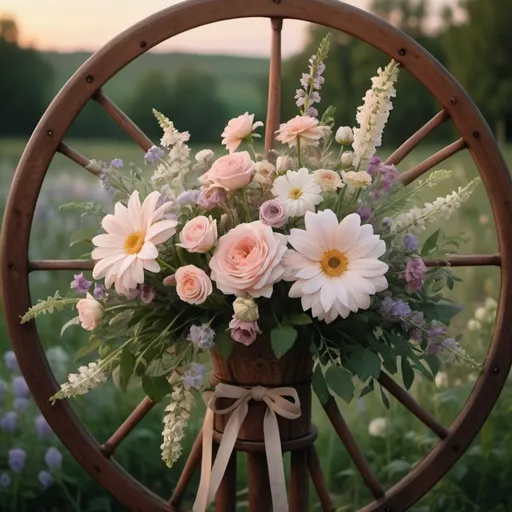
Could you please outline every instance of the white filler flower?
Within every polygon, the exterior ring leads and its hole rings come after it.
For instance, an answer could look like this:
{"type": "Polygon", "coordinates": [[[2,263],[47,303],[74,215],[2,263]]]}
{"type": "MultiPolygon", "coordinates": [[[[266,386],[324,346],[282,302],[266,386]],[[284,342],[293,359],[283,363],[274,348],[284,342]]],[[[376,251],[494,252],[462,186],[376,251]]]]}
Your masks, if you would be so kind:
{"type": "Polygon", "coordinates": [[[288,295],[293,298],[300,297],[304,311],[311,309],[313,316],[330,323],[340,316],[345,319],[350,313],[369,308],[371,295],[386,289],[388,285],[384,276],[389,266],[377,259],[385,253],[386,246],[379,236],[373,234],[373,227],[367,224],[361,226],[359,214],[350,214],[340,222],[332,210],[326,210],[316,213],[306,212],[305,223],[306,230],[292,229],[288,240],[295,250],[288,250],[283,259],[286,280],[295,281],[288,295]]]}
{"type": "Polygon", "coordinates": [[[94,279],[105,278],[105,284],[108,289],[114,283],[117,292],[125,294],[144,282],[144,270],[152,272],[159,272],[160,267],[156,260],[158,253],[156,246],[168,240],[175,232],[176,220],[160,220],[167,211],[169,203],[156,208],[161,194],[156,191],[149,194],[141,206],[138,191],[132,193],[126,208],[120,201],[115,206],[115,213],[105,216],[102,221],[102,227],[108,233],[95,236],[91,242],[98,247],[92,251],[92,258],[97,261],[93,271],[94,279]]]}
{"type": "Polygon", "coordinates": [[[273,187],[270,192],[281,201],[285,206],[289,217],[294,217],[303,216],[306,211],[315,211],[315,206],[322,202],[322,190],[314,175],[310,174],[306,168],[302,168],[297,171],[293,171],[289,170],[286,175],[278,177],[274,182],[273,187]]]}

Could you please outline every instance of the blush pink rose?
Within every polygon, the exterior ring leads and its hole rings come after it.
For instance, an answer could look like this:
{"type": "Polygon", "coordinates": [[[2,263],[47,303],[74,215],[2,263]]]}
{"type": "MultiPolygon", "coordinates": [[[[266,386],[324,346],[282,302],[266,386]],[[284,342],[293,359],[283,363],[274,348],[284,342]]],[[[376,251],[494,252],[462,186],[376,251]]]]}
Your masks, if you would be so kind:
{"type": "Polygon", "coordinates": [[[239,152],[224,156],[215,161],[211,168],[200,178],[201,184],[210,188],[215,187],[219,187],[228,191],[236,190],[244,187],[250,183],[254,169],[255,163],[251,160],[248,152],[239,152]]]}
{"type": "Polygon", "coordinates": [[[240,296],[247,294],[253,297],[271,297],[274,284],[283,278],[284,269],[281,261],[286,249],[287,240],[285,236],[272,231],[271,227],[264,224],[260,221],[250,223],[240,224],[219,239],[214,253],[210,262],[211,278],[215,281],[217,286],[224,294],[240,296]]]}
{"type": "Polygon", "coordinates": [[[319,125],[318,119],[308,116],[297,116],[286,123],[280,125],[276,139],[284,144],[288,144],[290,148],[297,145],[297,140],[299,137],[301,146],[317,146],[319,142],[319,139],[328,135],[330,131],[330,127],[323,125],[319,125]]]}
{"type": "Polygon", "coordinates": [[[89,331],[96,329],[100,324],[103,317],[103,306],[89,293],[87,293],[86,298],[78,301],[77,305],[78,315],[82,328],[89,331]]]}
{"type": "Polygon", "coordinates": [[[180,240],[180,244],[177,244],[189,252],[204,253],[210,250],[215,245],[218,236],[217,231],[217,221],[212,219],[212,217],[198,216],[188,221],[183,228],[179,236],[180,240]]]}
{"type": "Polygon", "coordinates": [[[256,129],[264,124],[260,121],[253,123],[254,118],[254,114],[249,115],[247,112],[238,117],[231,119],[221,135],[223,138],[222,143],[228,149],[229,153],[233,153],[238,147],[244,139],[248,137],[256,129]]]}
{"type": "Polygon", "coordinates": [[[257,321],[248,322],[233,318],[230,322],[229,326],[232,339],[243,344],[247,346],[251,345],[257,338],[258,334],[262,334],[262,331],[260,331],[257,321]]]}
{"type": "Polygon", "coordinates": [[[206,273],[201,269],[193,265],[189,265],[178,268],[175,274],[177,293],[181,300],[190,304],[202,304],[213,291],[212,282],[206,273]]]}

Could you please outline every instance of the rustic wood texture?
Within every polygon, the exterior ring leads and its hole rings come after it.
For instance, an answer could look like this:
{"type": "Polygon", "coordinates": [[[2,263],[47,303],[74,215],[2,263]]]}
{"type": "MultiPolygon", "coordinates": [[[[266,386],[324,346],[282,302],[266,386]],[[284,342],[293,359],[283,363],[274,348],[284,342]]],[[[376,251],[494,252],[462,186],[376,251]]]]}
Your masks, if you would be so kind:
{"type": "MultiPolygon", "coordinates": [[[[175,510],[170,505],[133,479],[111,460],[103,455],[98,444],[82,426],[66,401],[51,406],[47,400],[58,389],[38,339],[35,323],[19,324],[19,318],[30,306],[28,253],[32,221],[39,192],[50,163],[72,122],[94,94],[118,72],[139,56],[169,38],[200,26],[224,20],[251,17],[292,18],[327,26],[342,31],[375,47],[396,60],[425,86],[448,114],[479,170],[494,213],[502,265],[498,312],[492,340],[483,371],[465,406],[449,429],[450,435],[442,441],[398,483],[386,492],[385,497],[364,507],[361,512],[406,510],[433,486],[459,458],[477,434],[492,408],[506,380],[512,361],[509,333],[512,329],[512,209],[510,201],[512,186],[510,175],[500,150],[488,126],[469,96],[448,72],[423,48],[402,32],[372,15],[337,0],[254,0],[189,0],[170,7],[142,21],[119,35],[84,63],[54,99],[35,130],[20,161],[12,183],[3,221],[1,248],[1,279],[2,295],[10,299],[2,302],[9,333],[21,369],[39,407],[54,431],[85,470],[130,509],[145,512],[175,510]]],[[[429,162],[434,166],[439,162],[439,156],[429,162]]],[[[144,141],[143,146],[146,150],[151,141],[144,141]]]]}
{"type": "Polygon", "coordinates": [[[90,160],[71,148],[65,144],[61,143],[58,148],[58,152],[66,156],[73,161],[79,165],[83,167],[90,173],[97,177],[100,175],[99,171],[89,168],[90,160]]]}
{"type": "Polygon", "coordinates": [[[247,452],[248,476],[248,482],[249,490],[248,494],[249,508],[249,512],[271,512],[272,503],[269,482],[268,468],[265,453],[247,452]]]}
{"type": "Polygon", "coordinates": [[[439,267],[450,266],[454,267],[469,266],[501,266],[501,256],[498,254],[490,255],[452,255],[447,257],[436,259],[423,259],[424,262],[427,267],[439,267]]]}
{"type": "Polygon", "coordinates": [[[237,490],[237,453],[235,450],[230,458],[222,481],[216,495],[215,504],[215,512],[236,512],[237,490]]]}
{"type": "Polygon", "coordinates": [[[308,458],[307,460],[309,472],[317,494],[323,512],[335,512],[336,508],[329,493],[329,492],[323,473],[315,446],[313,445],[308,448],[308,458]]]}
{"type": "Polygon", "coordinates": [[[292,451],[290,455],[290,470],[289,493],[289,508],[290,512],[309,512],[309,477],[307,457],[307,448],[298,450],[292,451]]]}
{"type": "Polygon", "coordinates": [[[95,262],[92,260],[31,260],[28,264],[28,271],[42,271],[49,270],[53,271],[60,270],[82,270],[89,271],[93,269],[95,262]]]}

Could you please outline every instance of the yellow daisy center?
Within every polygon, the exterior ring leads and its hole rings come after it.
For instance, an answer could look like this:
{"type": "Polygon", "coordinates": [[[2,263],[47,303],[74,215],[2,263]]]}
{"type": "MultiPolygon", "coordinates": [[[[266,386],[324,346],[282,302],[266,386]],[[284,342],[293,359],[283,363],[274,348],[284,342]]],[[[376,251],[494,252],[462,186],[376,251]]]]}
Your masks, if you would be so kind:
{"type": "Polygon", "coordinates": [[[140,252],[144,244],[144,240],[145,236],[143,232],[132,232],[126,239],[124,245],[124,249],[127,254],[136,254],[140,252]]]}
{"type": "Polygon", "coordinates": [[[320,264],[324,273],[331,277],[338,277],[346,271],[348,267],[348,260],[344,254],[337,250],[330,250],[325,252],[320,261],[320,264]]]}
{"type": "Polygon", "coordinates": [[[302,195],[302,190],[299,188],[292,188],[289,192],[289,198],[295,200],[299,199],[302,195]]]}

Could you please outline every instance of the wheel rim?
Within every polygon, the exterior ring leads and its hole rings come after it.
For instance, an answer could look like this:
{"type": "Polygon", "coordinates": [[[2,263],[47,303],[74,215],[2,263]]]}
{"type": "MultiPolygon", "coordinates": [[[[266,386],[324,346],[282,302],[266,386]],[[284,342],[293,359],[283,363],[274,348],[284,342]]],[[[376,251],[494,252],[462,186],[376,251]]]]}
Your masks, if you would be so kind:
{"type": "MultiPolygon", "coordinates": [[[[192,0],[169,8],[146,19],[119,35],[89,59],[75,74],[56,97],[44,115],[29,142],[17,169],[7,203],[2,234],[2,292],[10,300],[3,303],[10,337],[22,371],[41,410],[56,433],[81,465],[119,500],[133,510],[172,510],[171,506],[130,476],[102,452],[99,445],[82,426],[66,402],[50,406],[47,399],[58,389],[32,323],[21,325],[18,319],[30,306],[28,249],[33,214],[41,186],[50,163],[67,130],[80,110],[111,77],[133,60],[166,39],[206,24],[245,17],[291,18],[312,22],[345,32],[379,49],[398,61],[430,91],[456,126],[480,173],[493,209],[498,237],[501,267],[501,287],[495,329],[484,369],[463,409],[448,430],[448,437],[440,442],[406,477],[386,492],[385,497],[363,508],[362,512],[381,510],[388,512],[403,510],[416,501],[438,481],[458,459],[478,432],[494,404],[506,380],[512,361],[507,334],[512,328],[512,296],[509,263],[512,256],[512,210],[508,201],[512,194],[512,185],[507,167],[489,128],[467,93],[431,55],[406,35],[373,15],[334,0],[265,0],[249,3],[244,0],[192,0]]],[[[143,138],[138,141],[143,148],[147,142],[143,138]]]]}

